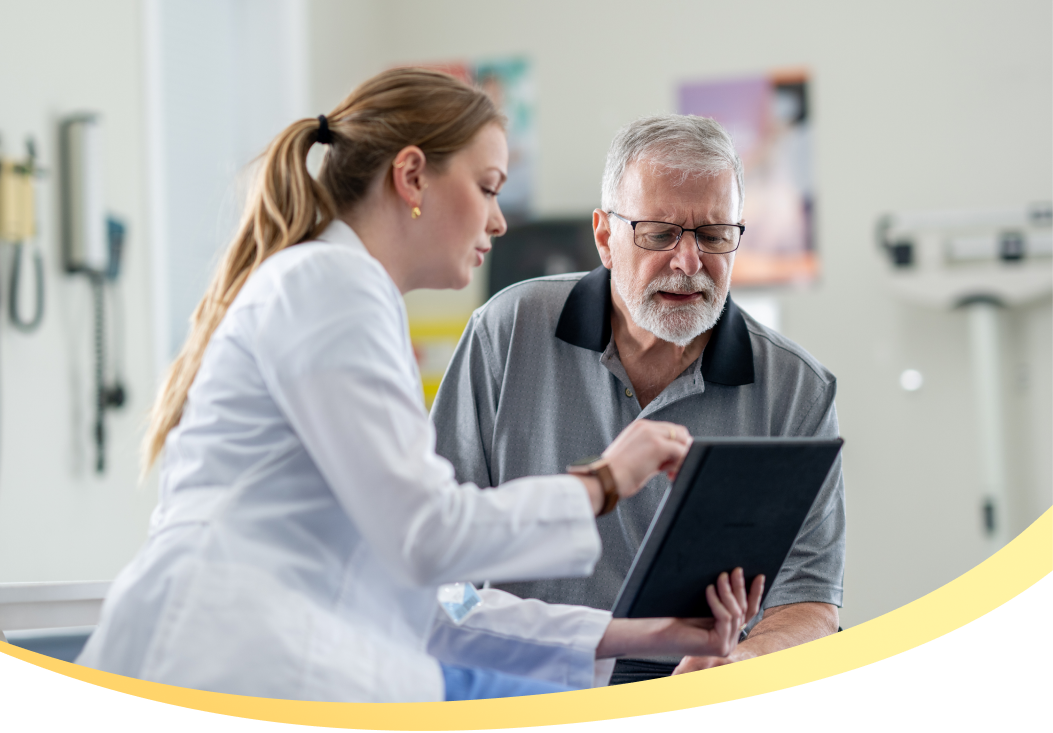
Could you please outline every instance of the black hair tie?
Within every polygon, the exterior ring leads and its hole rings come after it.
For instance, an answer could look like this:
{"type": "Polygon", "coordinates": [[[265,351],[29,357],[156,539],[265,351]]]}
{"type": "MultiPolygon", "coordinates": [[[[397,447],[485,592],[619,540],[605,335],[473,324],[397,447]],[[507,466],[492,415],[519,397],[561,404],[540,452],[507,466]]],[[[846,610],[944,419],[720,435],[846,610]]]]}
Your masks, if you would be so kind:
{"type": "Polygon", "coordinates": [[[318,115],[319,127],[316,136],[316,142],[322,144],[332,144],[332,135],[328,125],[327,119],[325,115],[318,115]]]}

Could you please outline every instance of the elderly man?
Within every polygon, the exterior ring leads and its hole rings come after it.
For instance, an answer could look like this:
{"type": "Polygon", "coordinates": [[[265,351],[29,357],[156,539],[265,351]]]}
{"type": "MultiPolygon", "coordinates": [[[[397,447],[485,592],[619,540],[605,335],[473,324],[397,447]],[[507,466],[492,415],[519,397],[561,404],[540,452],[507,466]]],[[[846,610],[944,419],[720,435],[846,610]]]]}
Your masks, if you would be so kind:
{"type": "MultiPolygon", "coordinates": [[[[668,115],[635,121],[618,132],[608,154],[602,188],[602,208],[592,212],[595,241],[603,266],[591,272],[540,278],[508,287],[475,312],[457,348],[433,407],[439,452],[453,463],[460,481],[491,487],[521,476],[562,472],[570,462],[599,453],[629,422],[642,417],[684,424],[694,436],[838,436],[834,376],[801,347],[750,318],[727,295],[736,251],[742,235],[743,167],[726,132],[713,119],[668,115]]],[[[845,520],[841,464],[837,461],[746,639],[729,658],[620,660],[612,684],[708,668],[790,647],[837,631],[842,594],[845,520]]],[[[519,582],[502,587],[524,597],[610,609],[668,483],[664,475],[598,522],[605,550],[591,578],[519,582]]]]}

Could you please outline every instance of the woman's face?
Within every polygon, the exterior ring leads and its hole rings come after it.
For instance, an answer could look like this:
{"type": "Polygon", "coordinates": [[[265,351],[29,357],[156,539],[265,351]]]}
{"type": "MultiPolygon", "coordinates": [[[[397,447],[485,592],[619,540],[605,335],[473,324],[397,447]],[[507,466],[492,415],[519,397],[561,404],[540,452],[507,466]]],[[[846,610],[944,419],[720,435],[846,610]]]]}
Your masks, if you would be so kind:
{"type": "Polygon", "coordinates": [[[482,129],[468,146],[450,157],[443,172],[428,176],[429,187],[424,191],[421,204],[422,216],[416,221],[421,227],[421,252],[427,252],[427,266],[422,275],[423,282],[419,287],[461,289],[470,283],[473,268],[482,265],[485,253],[492,248],[491,238],[505,233],[507,225],[497,202],[497,194],[507,178],[508,149],[504,131],[495,123],[482,129]]]}

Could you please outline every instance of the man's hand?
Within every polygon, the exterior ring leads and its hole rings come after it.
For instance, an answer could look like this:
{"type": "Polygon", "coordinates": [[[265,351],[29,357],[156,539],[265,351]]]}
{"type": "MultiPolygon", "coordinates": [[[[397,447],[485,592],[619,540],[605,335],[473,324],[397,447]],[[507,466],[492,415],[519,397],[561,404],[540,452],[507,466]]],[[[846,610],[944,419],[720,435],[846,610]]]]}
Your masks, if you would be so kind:
{"type": "Polygon", "coordinates": [[[675,675],[717,667],[754,657],[758,655],[744,648],[742,643],[732,653],[725,657],[699,656],[700,657],[685,656],[671,674],[675,675]]]}
{"type": "Polygon", "coordinates": [[[774,607],[766,610],[763,618],[754,628],[747,639],[726,657],[690,656],[684,657],[674,671],[674,675],[711,668],[774,652],[814,640],[835,632],[838,627],[838,611],[834,605],[822,603],[798,603],[774,607]]]}

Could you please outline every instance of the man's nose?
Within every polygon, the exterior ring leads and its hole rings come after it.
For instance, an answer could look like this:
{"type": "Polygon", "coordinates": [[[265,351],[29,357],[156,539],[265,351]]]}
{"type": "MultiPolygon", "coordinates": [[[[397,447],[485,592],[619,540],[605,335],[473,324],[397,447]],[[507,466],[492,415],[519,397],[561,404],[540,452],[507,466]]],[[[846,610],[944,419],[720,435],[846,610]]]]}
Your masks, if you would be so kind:
{"type": "Polygon", "coordinates": [[[701,254],[696,245],[693,233],[685,231],[674,250],[670,265],[672,269],[681,271],[688,276],[693,276],[702,268],[701,254]]]}

